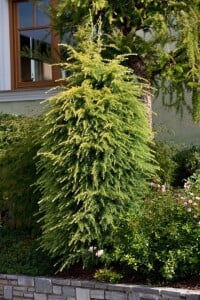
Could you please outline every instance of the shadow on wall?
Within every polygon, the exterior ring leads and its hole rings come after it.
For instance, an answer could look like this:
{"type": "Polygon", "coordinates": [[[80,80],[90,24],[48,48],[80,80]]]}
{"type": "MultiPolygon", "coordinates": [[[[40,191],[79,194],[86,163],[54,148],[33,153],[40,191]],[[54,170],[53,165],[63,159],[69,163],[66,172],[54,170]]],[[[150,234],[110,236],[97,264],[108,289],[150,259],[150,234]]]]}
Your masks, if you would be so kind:
{"type": "Polygon", "coordinates": [[[171,108],[163,107],[161,99],[157,98],[153,104],[153,109],[154,113],[153,118],[154,129],[156,132],[159,140],[165,140],[172,141],[178,143],[200,145],[200,124],[195,124],[192,120],[191,115],[185,110],[182,117],[178,114],[176,114],[175,109],[171,108]]]}
{"type": "Polygon", "coordinates": [[[41,103],[41,100],[37,101],[33,100],[35,101],[28,101],[6,102],[0,103],[0,112],[11,114],[20,115],[29,115],[27,116],[37,115],[42,113],[44,109],[44,107],[41,103]]]}

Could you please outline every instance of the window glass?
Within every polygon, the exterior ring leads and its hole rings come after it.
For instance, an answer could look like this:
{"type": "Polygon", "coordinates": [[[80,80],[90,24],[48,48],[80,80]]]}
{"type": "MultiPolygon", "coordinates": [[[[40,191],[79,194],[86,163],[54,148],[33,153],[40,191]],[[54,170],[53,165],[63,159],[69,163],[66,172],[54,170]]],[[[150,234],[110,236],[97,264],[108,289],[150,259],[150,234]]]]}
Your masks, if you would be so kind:
{"type": "Polygon", "coordinates": [[[33,4],[29,2],[20,2],[18,5],[18,9],[19,19],[18,17],[19,22],[19,26],[20,28],[33,27],[33,4]]]}
{"type": "Polygon", "coordinates": [[[19,78],[20,82],[36,82],[48,80],[52,80],[52,67],[50,66],[51,52],[51,33],[49,27],[50,21],[47,12],[47,8],[50,0],[44,0],[36,3],[32,2],[23,1],[18,3],[18,9],[19,31],[18,30],[19,38],[19,49],[20,53],[19,68],[19,78]]]}
{"type": "Polygon", "coordinates": [[[21,82],[33,81],[32,82],[48,80],[52,80],[52,67],[50,66],[51,60],[51,48],[50,29],[39,29],[35,30],[20,30],[20,54],[21,52],[20,58],[21,82]]]}
{"type": "Polygon", "coordinates": [[[52,0],[9,0],[11,4],[10,7],[11,11],[10,14],[12,22],[12,40],[13,44],[12,51],[13,62],[12,67],[13,74],[12,81],[13,88],[36,87],[42,87],[54,85],[56,79],[60,77],[60,69],[55,66],[55,62],[58,58],[57,50],[58,40],[58,36],[52,33],[50,18],[48,11],[51,1],[52,0]]]}
{"type": "Polygon", "coordinates": [[[37,26],[45,26],[49,25],[50,22],[48,14],[48,9],[47,9],[49,2],[49,0],[43,0],[42,3],[38,3],[38,5],[36,7],[36,22],[37,26]]]}

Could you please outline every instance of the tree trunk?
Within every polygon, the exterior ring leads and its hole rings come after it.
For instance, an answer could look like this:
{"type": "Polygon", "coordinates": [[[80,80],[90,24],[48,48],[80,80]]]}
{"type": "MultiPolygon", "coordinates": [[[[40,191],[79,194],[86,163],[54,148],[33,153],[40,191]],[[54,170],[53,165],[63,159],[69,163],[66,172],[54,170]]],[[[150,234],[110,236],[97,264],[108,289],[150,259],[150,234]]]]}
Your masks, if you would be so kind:
{"type": "Polygon", "coordinates": [[[147,76],[146,67],[144,60],[138,56],[130,56],[128,61],[129,67],[133,69],[135,74],[139,77],[139,79],[144,86],[144,92],[142,98],[142,99],[146,105],[147,109],[147,115],[149,122],[149,126],[151,130],[153,129],[152,124],[152,98],[153,94],[152,93],[152,89],[151,84],[147,76]]]}
{"type": "Polygon", "coordinates": [[[147,108],[147,114],[150,130],[151,128],[151,132],[153,130],[152,113],[152,90],[150,82],[147,82],[145,87],[146,90],[143,95],[143,100],[147,108]]]}

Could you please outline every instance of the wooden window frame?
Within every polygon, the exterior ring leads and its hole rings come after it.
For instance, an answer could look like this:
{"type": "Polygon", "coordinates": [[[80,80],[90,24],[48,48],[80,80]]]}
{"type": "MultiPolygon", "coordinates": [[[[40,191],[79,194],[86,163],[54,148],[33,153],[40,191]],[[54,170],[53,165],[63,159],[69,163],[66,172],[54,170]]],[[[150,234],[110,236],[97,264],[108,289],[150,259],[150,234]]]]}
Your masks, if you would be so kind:
{"type": "MultiPolygon", "coordinates": [[[[31,81],[27,82],[22,82],[20,79],[20,57],[19,53],[20,49],[20,44],[18,32],[18,21],[17,4],[21,2],[27,2],[30,0],[9,0],[9,7],[10,29],[10,34],[11,56],[11,85],[12,89],[40,88],[49,87],[57,85],[56,80],[60,79],[61,75],[60,68],[52,65],[52,80],[46,80],[34,82],[31,81]]],[[[51,38],[52,42],[51,46],[52,56],[55,61],[59,61],[58,48],[59,38],[55,31],[54,32],[50,24],[49,28],[50,28],[51,32],[51,38]]],[[[51,4],[55,5],[55,0],[50,0],[51,4]]]]}

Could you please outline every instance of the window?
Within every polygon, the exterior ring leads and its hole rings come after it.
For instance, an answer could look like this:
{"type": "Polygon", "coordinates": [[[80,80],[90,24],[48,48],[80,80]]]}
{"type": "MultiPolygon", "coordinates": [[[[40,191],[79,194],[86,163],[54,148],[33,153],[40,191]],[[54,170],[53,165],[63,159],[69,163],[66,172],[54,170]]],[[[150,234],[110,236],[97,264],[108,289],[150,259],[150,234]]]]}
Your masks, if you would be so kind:
{"type": "Polygon", "coordinates": [[[37,2],[25,0],[11,0],[10,9],[11,30],[12,66],[12,72],[13,76],[12,81],[13,88],[41,87],[53,85],[60,76],[58,68],[52,66],[52,63],[55,62],[57,50],[56,49],[58,43],[58,39],[51,29],[50,23],[50,19],[47,13],[47,9],[50,0],[41,0],[37,2]]]}

